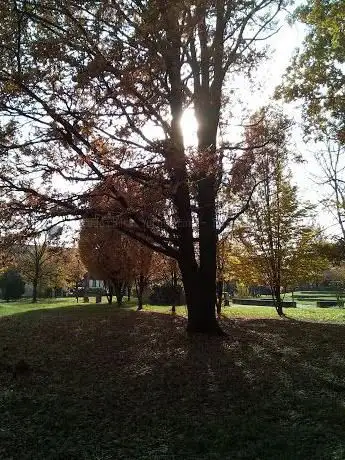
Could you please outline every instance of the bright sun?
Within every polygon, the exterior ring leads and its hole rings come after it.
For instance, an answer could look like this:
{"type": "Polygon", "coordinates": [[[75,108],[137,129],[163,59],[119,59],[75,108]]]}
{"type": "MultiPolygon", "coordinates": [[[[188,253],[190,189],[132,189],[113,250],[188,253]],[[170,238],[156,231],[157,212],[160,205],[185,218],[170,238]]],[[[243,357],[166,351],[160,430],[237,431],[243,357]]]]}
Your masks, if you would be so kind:
{"type": "Polygon", "coordinates": [[[197,131],[198,125],[192,109],[188,109],[184,111],[182,118],[181,123],[184,139],[185,146],[188,147],[196,146],[197,144],[197,131]]]}

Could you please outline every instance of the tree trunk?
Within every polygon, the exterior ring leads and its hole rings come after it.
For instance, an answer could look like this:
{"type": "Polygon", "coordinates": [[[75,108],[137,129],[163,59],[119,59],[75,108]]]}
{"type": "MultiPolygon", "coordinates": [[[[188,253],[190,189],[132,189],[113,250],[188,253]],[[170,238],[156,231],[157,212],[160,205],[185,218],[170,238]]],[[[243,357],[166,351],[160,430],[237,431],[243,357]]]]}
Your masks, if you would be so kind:
{"type": "Polygon", "coordinates": [[[113,287],[111,283],[109,283],[108,288],[107,290],[106,288],[107,296],[108,305],[112,305],[113,301],[113,295],[114,291],[113,287]]]}
{"type": "Polygon", "coordinates": [[[141,273],[138,278],[136,278],[135,282],[135,286],[138,302],[137,311],[139,311],[143,309],[143,296],[144,290],[147,284],[147,280],[145,278],[141,273]]]}
{"type": "Polygon", "coordinates": [[[38,280],[35,278],[33,282],[33,286],[32,299],[32,303],[37,303],[37,298],[38,284],[38,280]]]}
{"type": "Polygon", "coordinates": [[[113,294],[112,293],[108,293],[107,296],[107,300],[109,305],[112,305],[113,298],[113,294]]]}
{"type": "Polygon", "coordinates": [[[220,315],[221,313],[222,304],[223,294],[223,281],[218,281],[217,284],[216,288],[217,294],[217,304],[216,302],[217,315],[220,315]]]}
{"type": "Polygon", "coordinates": [[[201,280],[205,281],[200,275],[200,270],[193,270],[193,267],[187,267],[180,265],[182,277],[186,298],[188,314],[188,318],[187,331],[190,333],[204,333],[212,335],[225,335],[218,324],[215,313],[215,279],[213,286],[212,286],[209,280],[201,290],[202,283],[201,280]]]}
{"type": "Polygon", "coordinates": [[[118,306],[122,306],[123,299],[124,293],[125,283],[121,281],[116,280],[111,284],[113,284],[116,298],[117,300],[117,304],[118,306]]]}
{"type": "Polygon", "coordinates": [[[76,299],[77,303],[79,303],[79,293],[78,286],[78,282],[75,283],[75,287],[76,299]]]}
{"type": "Polygon", "coordinates": [[[275,307],[277,312],[280,317],[283,317],[284,315],[283,310],[283,306],[280,289],[276,288],[274,292],[275,300],[275,307]]]}
{"type": "Polygon", "coordinates": [[[131,296],[131,287],[132,287],[130,283],[127,285],[127,299],[129,303],[131,296]]]}
{"type": "Polygon", "coordinates": [[[175,268],[172,273],[171,281],[173,290],[173,296],[172,307],[171,309],[172,313],[176,313],[176,307],[178,300],[178,293],[177,274],[175,268]]]}

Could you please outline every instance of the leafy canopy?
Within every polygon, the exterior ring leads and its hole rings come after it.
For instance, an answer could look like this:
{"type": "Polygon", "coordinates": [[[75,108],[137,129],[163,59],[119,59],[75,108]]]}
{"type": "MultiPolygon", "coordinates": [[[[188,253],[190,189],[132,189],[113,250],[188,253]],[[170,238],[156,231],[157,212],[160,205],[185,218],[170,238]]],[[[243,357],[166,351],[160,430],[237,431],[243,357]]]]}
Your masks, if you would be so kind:
{"type": "Polygon", "coordinates": [[[277,91],[277,95],[283,95],[287,101],[302,100],[307,133],[328,129],[331,125],[341,143],[345,143],[345,30],[344,26],[345,20],[345,4],[343,0],[309,0],[295,11],[295,18],[307,27],[307,34],[302,46],[296,53],[290,66],[287,70],[284,83],[277,91]]]}

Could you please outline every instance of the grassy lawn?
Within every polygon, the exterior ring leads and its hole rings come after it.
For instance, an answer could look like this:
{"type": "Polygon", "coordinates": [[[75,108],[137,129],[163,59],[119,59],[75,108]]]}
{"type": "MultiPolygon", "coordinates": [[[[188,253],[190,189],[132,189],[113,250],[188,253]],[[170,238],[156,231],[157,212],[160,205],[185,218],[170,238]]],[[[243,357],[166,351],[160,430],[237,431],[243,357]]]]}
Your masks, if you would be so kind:
{"type": "Polygon", "coordinates": [[[31,304],[0,304],[0,311],[10,308],[0,320],[0,447],[0,460],[51,460],[173,459],[189,460],[258,459],[262,460],[301,459],[345,459],[344,427],[345,423],[345,324],[345,309],[287,309],[292,320],[278,320],[272,307],[230,307],[225,310],[221,322],[229,337],[222,339],[186,336],[184,316],[167,314],[169,309],[162,307],[149,307],[143,312],[135,312],[133,304],[121,309],[114,306],[73,304],[71,300],[57,303],[42,303],[33,308],[31,304]],[[31,367],[31,373],[13,378],[6,366],[17,362],[23,358],[31,367]],[[320,323],[316,321],[333,321],[339,324],[320,323]]]}
{"type": "Polygon", "coordinates": [[[68,306],[77,305],[75,298],[69,298],[67,299],[46,299],[40,300],[35,304],[31,303],[30,299],[27,299],[16,302],[5,302],[0,300],[0,316],[12,315],[17,313],[21,313],[33,310],[38,310],[68,306]]]}

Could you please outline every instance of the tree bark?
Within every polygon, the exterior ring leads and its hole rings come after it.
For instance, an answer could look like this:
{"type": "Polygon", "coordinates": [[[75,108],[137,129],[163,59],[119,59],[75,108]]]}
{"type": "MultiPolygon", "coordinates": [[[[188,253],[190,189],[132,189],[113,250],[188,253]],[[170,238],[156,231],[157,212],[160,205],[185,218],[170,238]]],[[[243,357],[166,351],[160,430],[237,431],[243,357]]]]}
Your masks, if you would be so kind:
{"type": "Polygon", "coordinates": [[[116,298],[117,300],[117,304],[118,306],[122,306],[123,299],[124,295],[124,291],[125,283],[121,281],[115,280],[114,280],[112,284],[113,284],[116,298]]]}
{"type": "Polygon", "coordinates": [[[143,309],[143,295],[145,288],[147,285],[147,280],[144,275],[140,274],[138,278],[136,278],[135,283],[136,292],[138,301],[137,311],[139,311],[143,309]]]}
{"type": "Polygon", "coordinates": [[[173,291],[173,296],[172,307],[171,309],[172,313],[176,313],[176,307],[178,300],[177,298],[178,294],[178,293],[177,274],[175,269],[173,269],[171,280],[173,291]]]}
{"type": "Polygon", "coordinates": [[[36,277],[33,281],[33,286],[32,299],[32,303],[37,303],[37,295],[38,281],[36,277]]]}
{"type": "Polygon", "coordinates": [[[112,305],[113,301],[113,291],[114,291],[113,287],[111,283],[109,283],[107,291],[107,300],[109,305],[112,305]]]}
{"type": "Polygon", "coordinates": [[[217,293],[217,301],[216,303],[217,315],[220,315],[221,313],[222,304],[223,292],[223,281],[217,281],[216,289],[217,293]]]}
{"type": "Polygon", "coordinates": [[[109,305],[112,305],[113,298],[113,294],[112,293],[108,293],[107,296],[107,300],[109,305]]]}
{"type": "Polygon", "coordinates": [[[280,317],[282,317],[284,316],[283,309],[283,304],[281,296],[280,287],[274,290],[275,303],[275,307],[277,312],[280,317]]]}
{"type": "Polygon", "coordinates": [[[215,313],[215,296],[207,292],[208,288],[215,293],[215,279],[213,286],[210,286],[210,282],[207,282],[205,286],[201,289],[202,284],[201,280],[205,281],[200,275],[200,270],[196,269],[192,266],[188,267],[180,263],[180,268],[185,292],[188,314],[187,333],[205,333],[211,335],[223,336],[226,335],[221,329],[217,321],[215,313]]]}

